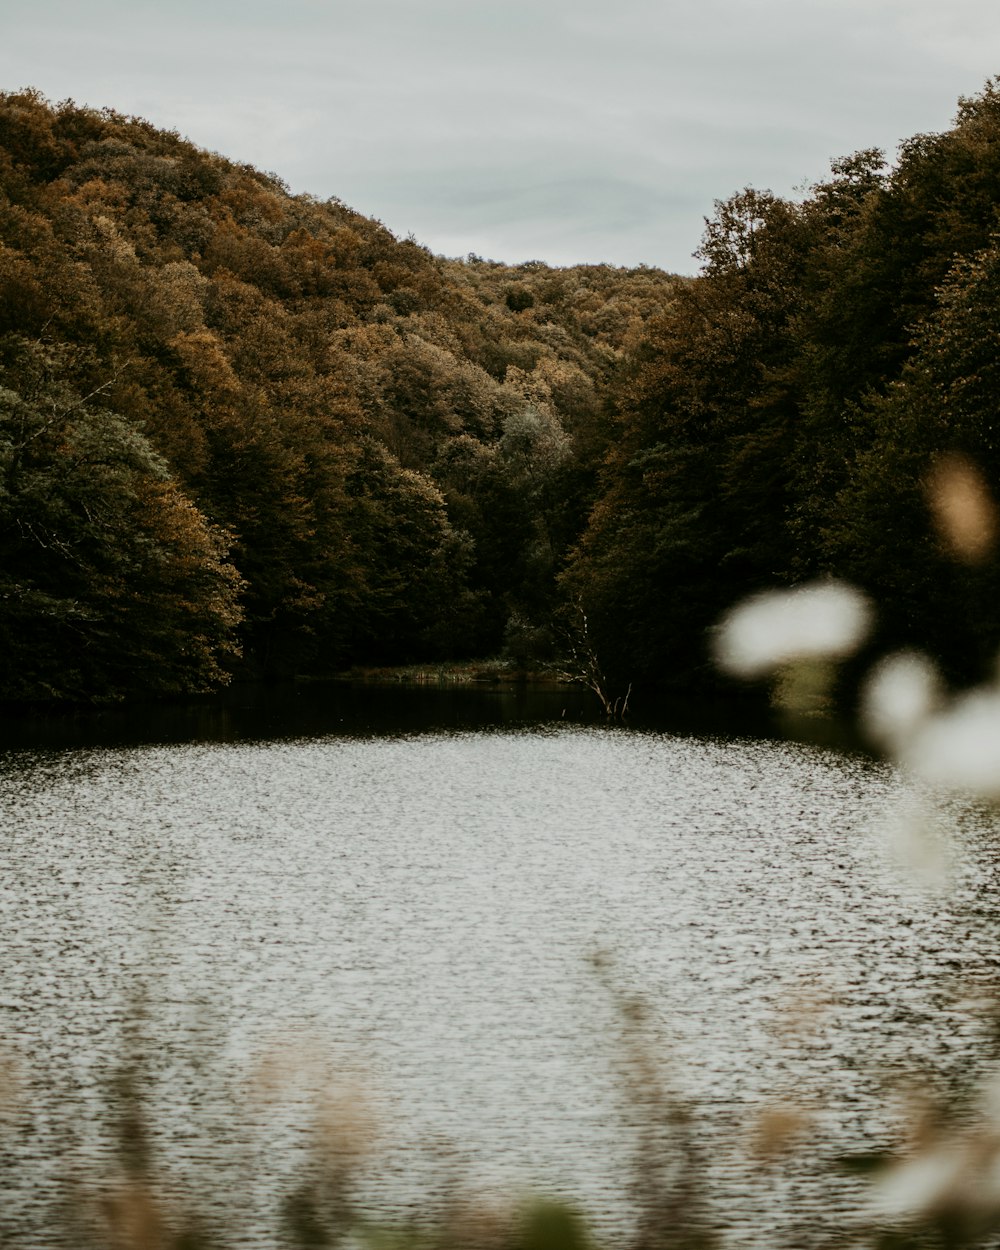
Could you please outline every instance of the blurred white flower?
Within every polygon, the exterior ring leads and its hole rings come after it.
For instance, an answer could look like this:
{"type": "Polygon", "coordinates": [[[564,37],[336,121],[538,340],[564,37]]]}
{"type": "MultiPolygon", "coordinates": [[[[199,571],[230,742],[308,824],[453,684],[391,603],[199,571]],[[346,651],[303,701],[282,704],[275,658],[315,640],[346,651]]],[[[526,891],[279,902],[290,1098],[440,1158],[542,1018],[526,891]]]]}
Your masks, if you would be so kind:
{"type": "Polygon", "coordinates": [[[925,802],[911,797],[890,809],[878,826],[883,838],[886,852],[897,868],[914,884],[928,891],[946,891],[953,884],[955,848],[948,824],[939,812],[925,802]]]}
{"type": "MultiPolygon", "coordinates": [[[[932,1133],[918,1152],[888,1168],[875,1183],[872,1195],[872,1212],[881,1218],[908,1220],[930,1216],[945,1223],[956,1221],[970,1228],[978,1224],[984,1229],[995,1222],[1000,1210],[1000,1139],[987,1127],[970,1126],[950,1133],[942,1130],[932,1133]]],[[[975,1244],[986,1244],[977,1238],[975,1244]]]]}
{"type": "Polygon", "coordinates": [[[954,1203],[956,1190],[964,1184],[969,1161],[966,1152],[960,1144],[946,1141],[889,1169],[876,1184],[873,1195],[873,1205],[877,1214],[884,1218],[899,1219],[921,1214],[954,1203]]]}
{"type": "Polygon", "coordinates": [[[907,651],[888,656],[873,668],[862,691],[861,716],[864,727],[873,742],[890,753],[898,753],[930,716],[940,702],[943,691],[943,684],[937,669],[931,660],[922,653],[907,651]]]}
{"type": "Polygon", "coordinates": [[[763,676],[793,661],[825,657],[842,658],[852,653],[866,637],[872,622],[872,609],[866,597],[854,588],[844,583],[828,580],[790,589],[765,592],[743,602],[724,617],[717,631],[715,643],[717,661],[723,670],[737,677],[752,678],[763,676]]]}
{"type": "Polygon", "coordinates": [[[991,1128],[995,1131],[1000,1128],[1000,1070],[995,1065],[980,1082],[977,1103],[991,1128]]]}
{"type": "Polygon", "coordinates": [[[1000,799],[1000,692],[992,688],[980,688],[955,698],[947,708],[924,723],[900,755],[901,761],[917,775],[932,784],[963,791],[982,798],[1000,799]]]}

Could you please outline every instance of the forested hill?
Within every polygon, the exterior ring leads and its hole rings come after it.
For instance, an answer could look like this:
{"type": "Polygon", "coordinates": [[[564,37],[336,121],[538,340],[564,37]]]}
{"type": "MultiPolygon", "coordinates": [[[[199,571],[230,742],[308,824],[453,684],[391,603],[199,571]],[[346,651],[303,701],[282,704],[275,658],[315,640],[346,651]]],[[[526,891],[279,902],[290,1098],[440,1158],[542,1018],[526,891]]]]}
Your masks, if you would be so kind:
{"type": "Polygon", "coordinates": [[[509,267],[481,260],[447,261],[337,202],[291,195],[277,177],[226,160],[136,119],[45,100],[31,91],[0,95],[0,699],[101,699],[210,689],[230,676],[328,672],[355,663],[496,654],[510,639],[543,638],[554,604],[556,574],[585,524],[610,430],[602,395],[625,350],[669,303],[677,280],[655,269],[509,267]]]}
{"type": "Polygon", "coordinates": [[[551,651],[559,634],[584,667],[600,663],[611,688],[633,683],[635,696],[708,678],[706,632],[736,598],[764,587],[838,574],[868,590],[880,606],[879,648],[917,644],[939,657],[952,677],[974,680],[993,667],[1000,643],[1000,585],[989,499],[1000,481],[1000,84],[960,103],[952,128],[906,141],[893,165],[875,150],[844,158],[797,203],[748,189],[717,205],[702,242],[702,276],[683,281],[653,269],[507,267],[474,258],[447,261],[337,203],[290,195],[277,178],[234,164],[132,118],[47,102],[30,92],[0,97],[0,697],[97,699],[209,689],[229,676],[329,672],[353,663],[551,651]]]}
{"type": "Polygon", "coordinates": [[[917,645],[939,658],[952,678],[967,682],[994,675],[1000,643],[1000,570],[995,556],[1000,447],[1000,80],[994,80],[975,98],[961,100],[952,129],[906,140],[893,166],[875,149],[844,158],[797,204],[751,189],[717,205],[702,245],[703,274],[652,324],[616,388],[617,436],[587,530],[562,583],[587,606],[592,640],[610,673],[644,686],[707,676],[706,632],[732,602],[753,591],[834,573],[869,591],[879,612],[878,649],[917,645]]]}

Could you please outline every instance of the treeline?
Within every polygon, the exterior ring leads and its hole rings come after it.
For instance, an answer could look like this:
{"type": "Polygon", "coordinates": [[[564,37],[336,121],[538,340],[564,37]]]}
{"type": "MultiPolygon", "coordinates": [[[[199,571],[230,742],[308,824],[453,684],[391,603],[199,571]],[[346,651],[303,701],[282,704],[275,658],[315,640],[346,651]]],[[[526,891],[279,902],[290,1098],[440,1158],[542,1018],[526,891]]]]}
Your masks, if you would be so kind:
{"type": "Polygon", "coordinates": [[[617,426],[590,521],[563,577],[564,589],[585,607],[592,642],[611,676],[651,687],[711,680],[706,633],[732,601],[765,587],[837,574],[870,592],[880,609],[879,649],[913,644],[936,654],[954,680],[980,679],[993,670],[1000,645],[1000,578],[981,496],[1000,481],[1000,79],[961,103],[953,129],[908,140],[890,169],[880,151],[863,151],[833,165],[830,176],[796,204],[749,188],[718,205],[701,247],[703,275],[681,289],[664,315],[650,322],[611,398],[617,426]],[[928,489],[948,479],[952,497],[938,504],[983,532],[956,554],[931,526],[928,489]]]}
{"type": "Polygon", "coordinates": [[[32,91],[0,96],[0,698],[93,698],[207,690],[230,676],[333,672],[350,665],[509,653],[526,660],[573,652],[578,670],[636,694],[711,680],[706,635],[726,606],[753,590],[834,573],[866,588],[881,606],[879,646],[923,645],[958,679],[981,677],[1000,649],[997,566],[981,544],[956,561],[928,522],[927,483],[951,464],[994,484],[1000,474],[1000,243],[1000,84],[962,102],[951,130],[908,140],[892,166],[874,149],[844,159],[798,203],[748,189],[719,204],[702,240],[700,278],[679,280],[652,268],[505,266],[473,257],[446,261],[342,205],[290,194],[275,176],[234,164],[134,118],[47,102],[32,91]]]}
{"type": "Polygon", "coordinates": [[[661,271],[446,261],[337,202],[291,195],[276,177],[221,159],[140,120],[48,101],[27,91],[0,96],[0,697],[93,699],[208,690],[231,675],[273,676],[334,671],[347,665],[495,654],[509,641],[545,639],[556,596],[555,575],[585,522],[611,429],[602,398],[624,352],[671,299],[675,281],[661,271]]]}

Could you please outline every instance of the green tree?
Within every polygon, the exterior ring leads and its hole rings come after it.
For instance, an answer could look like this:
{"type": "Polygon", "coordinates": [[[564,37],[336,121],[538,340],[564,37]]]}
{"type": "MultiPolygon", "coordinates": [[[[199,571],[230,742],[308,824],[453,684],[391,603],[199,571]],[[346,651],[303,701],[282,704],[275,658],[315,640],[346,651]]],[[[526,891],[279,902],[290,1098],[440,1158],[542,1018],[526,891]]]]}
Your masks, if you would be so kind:
{"type": "Polygon", "coordinates": [[[948,487],[948,466],[973,465],[991,493],[1000,490],[1000,243],[996,243],[968,258],[959,258],[939,291],[937,307],[914,334],[914,354],[898,381],[884,395],[872,397],[856,416],[868,432],[868,442],[850,482],[844,487],[831,510],[826,537],[829,559],[878,597],[886,642],[920,644],[938,656],[958,679],[980,679],[994,660],[1000,637],[996,605],[1000,590],[1000,568],[993,552],[984,547],[958,562],[932,523],[934,490],[962,490],[960,479],[948,487]]]}
{"type": "Polygon", "coordinates": [[[469,589],[467,581],[473,546],[468,534],[451,527],[441,492],[427,476],[401,467],[389,451],[373,440],[365,440],[348,480],[348,522],[363,580],[351,647],[357,657],[387,663],[468,654],[469,642],[478,636],[482,599],[469,589]]]}
{"type": "Polygon", "coordinates": [[[139,693],[181,693],[208,690],[228,679],[228,664],[238,656],[240,578],[226,559],[226,542],[182,493],[146,439],[124,419],[53,382],[28,396],[0,389],[0,690],[6,698],[116,699],[139,693]]]}
{"type": "Polygon", "coordinates": [[[581,602],[597,652],[608,677],[635,682],[637,690],[712,678],[705,633],[733,596],[749,593],[783,575],[792,561],[792,547],[787,528],[798,391],[794,329],[811,230],[800,209],[766,193],[747,190],[718,205],[701,250],[706,270],[698,282],[678,290],[668,311],[650,323],[630,362],[615,378],[618,430],[609,452],[600,496],[563,579],[572,600],[581,602]]]}

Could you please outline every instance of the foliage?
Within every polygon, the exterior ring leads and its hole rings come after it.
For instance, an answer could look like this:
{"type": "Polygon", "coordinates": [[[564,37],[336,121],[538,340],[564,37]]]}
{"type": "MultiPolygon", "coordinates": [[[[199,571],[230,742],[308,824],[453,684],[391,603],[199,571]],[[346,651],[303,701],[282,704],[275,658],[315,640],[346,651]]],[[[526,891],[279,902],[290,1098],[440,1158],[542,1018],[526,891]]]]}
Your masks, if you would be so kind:
{"type": "MultiPolygon", "coordinates": [[[[933,651],[955,678],[975,681],[996,643],[994,565],[987,560],[948,564],[928,520],[927,489],[949,457],[972,457],[989,491],[1000,469],[994,444],[997,208],[1000,203],[1000,84],[990,81],[976,98],[962,100],[952,129],[907,140],[893,165],[874,149],[843,158],[796,203],[750,187],[717,204],[701,245],[702,275],[683,281],[646,267],[507,265],[477,257],[446,261],[333,200],[291,195],[274,176],[236,165],[137,119],[47,101],[31,90],[0,96],[0,384],[30,406],[48,385],[74,397],[96,395],[132,440],[141,436],[169,485],[145,503],[144,526],[187,505],[204,526],[208,582],[224,534],[241,617],[203,645],[217,658],[184,680],[156,661],[155,633],[130,678],[72,660],[81,618],[66,616],[56,642],[0,684],[4,696],[110,697],[128,690],[198,688],[229,671],[264,676],[497,653],[506,639],[549,638],[578,604],[588,622],[588,645],[611,687],[649,702],[662,687],[716,684],[706,642],[711,624],[735,597],[825,574],[850,578],[884,603],[883,640],[909,639],[933,651]]],[[[56,612],[48,601],[25,599],[7,626],[16,653],[32,656],[31,614],[56,612]]],[[[67,568],[44,592],[63,604],[91,602],[67,568]]],[[[30,561],[30,540],[8,527],[12,569],[30,561]]],[[[127,629],[126,617],[101,608],[105,630],[127,629]]]]}
{"type": "Polygon", "coordinates": [[[115,698],[141,690],[182,694],[209,689],[227,679],[226,663],[239,655],[235,632],[241,618],[237,600],[242,581],[226,559],[227,543],[172,480],[163,461],[130,422],[52,383],[26,395],[0,389],[0,687],[10,697],[115,698]]]}
{"type": "MultiPolygon", "coordinates": [[[[183,680],[156,656],[167,640],[152,630],[127,679],[102,663],[78,663],[84,605],[94,634],[97,565],[51,563],[46,592],[62,606],[27,597],[5,626],[19,660],[0,681],[0,697],[116,697],[130,691],[199,688],[223,677],[242,648],[241,674],[320,672],[358,662],[402,661],[496,650],[512,615],[544,616],[553,600],[555,571],[582,526],[608,432],[602,423],[602,382],[646,320],[671,299],[675,279],[653,269],[510,267],[479,260],[445,261],[335,201],[290,195],[274,176],[238,166],[140,120],[22,92],[0,95],[0,384],[31,406],[38,391],[38,356],[47,356],[49,382],[68,396],[100,395],[100,408],[79,419],[153,458],[147,475],[170,483],[144,504],[147,530],[186,507],[205,529],[203,571],[192,539],[185,556],[193,584],[217,578],[223,533],[241,597],[221,637],[198,644],[217,656],[183,680]],[[28,628],[34,613],[63,621],[51,646],[28,628]]],[[[31,562],[32,540],[13,523],[6,533],[12,569],[31,562]]],[[[100,608],[102,638],[129,627],[123,614],[100,608]]],[[[61,455],[54,432],[32,445],[40,457],[61,455]]]]}
{"type": "Polygon", "coordinates": [[[796,204],[750,188],[717,205],[702,245],[703,273],[663,314],[650,318],[612,383],[617,432],[602,468],[596,503],[562,579],[571,597],[580,597],[606,668],[646,691],[671,684],[714,683],[706,644],[713,621],[732,598],[822,574],[849,577],[883,601],[882,639],[925,645],[961,680],[976,680],[1000,640],[995,621],[996,565],[987,559],[955,565],[944,560],[927,506],[928,485],[950,457],[972,457],[991,491],[1000,471],[994,444],[996,392],[996,241],[1000,192],[1000,82],[989,82],[977,98],[962,101],[952,130],[917,137],[904,144],[894,169],[873,149],[834,163],[830,176],[796,204]]]}

